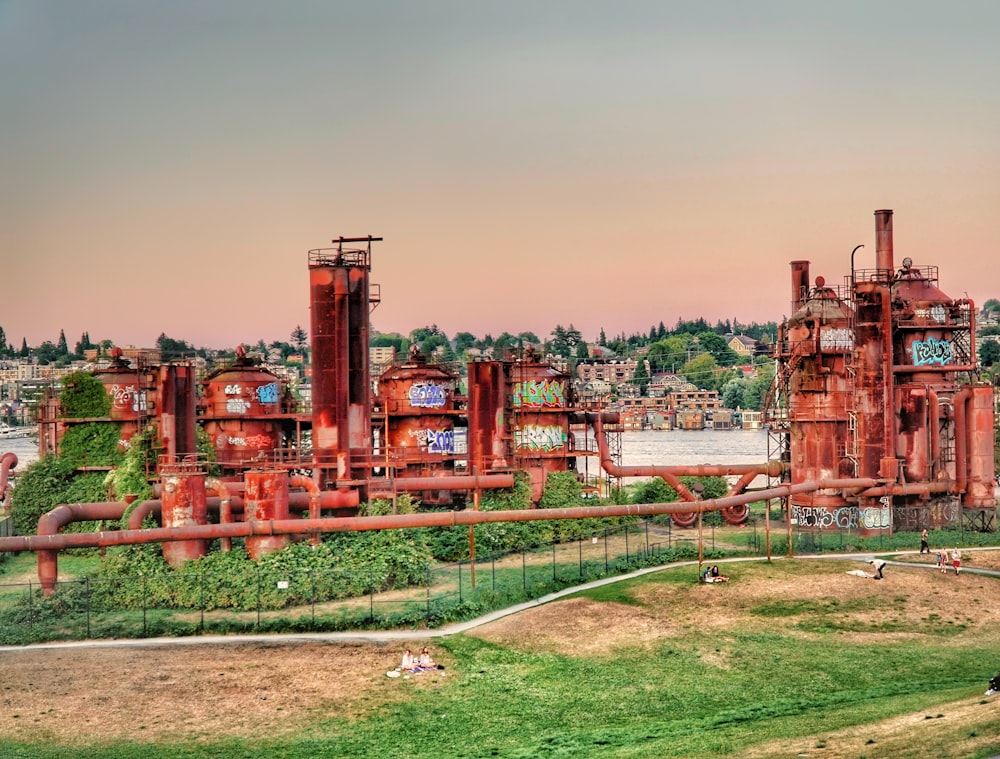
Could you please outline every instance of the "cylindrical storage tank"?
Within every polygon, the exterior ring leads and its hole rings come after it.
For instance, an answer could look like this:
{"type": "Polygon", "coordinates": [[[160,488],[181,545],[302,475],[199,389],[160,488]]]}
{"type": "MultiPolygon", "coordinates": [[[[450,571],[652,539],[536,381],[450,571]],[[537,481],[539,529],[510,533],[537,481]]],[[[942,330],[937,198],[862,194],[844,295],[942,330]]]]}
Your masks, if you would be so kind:
{"type": "Polygon", "coordinates": [[[126,451],[130,446],[129,441],[138,432],[141,418],[147,415],[149,400],[147,396],[146,379],[141,371],[130,366],[129,361],[123,358],[121,350],[115,347],[112,351],[112,362],[107,368],[94,371],[93,376],[103,384],[111,404],[109,418],[120,424],[118,447],[126,451]]]}
{"type": "MultiPolygon", "coordinates": [[[[854,347],[850,308],[820,277],[798,311],[785,324],[789,354],[796,367],[790,378],[788,395],[789,447],[792,484],[819,480],[854,476],[855,464],[851,457],[849,427],[850,412],[853,405],[853,384],[848,368],[848,360],[854,347]]],[[[791,519],[801,527],[833,528],[840,529],[857,527],[858,510],[846,502],[839,491],[823,491],[791,495],[791,519]]]]}
{"type": "Polygon", "coordinates": [[[238,467],[262,457],[269,458],[274,450],[282,446],[282,429],[278,417],[285,412],[284,403],[285,395],[281,380],[271,372],[239,359],[235,365],[220,369],[207,376],[202,383],[202,425],[211,440],[218,461],[222,466],[238,467]]]}
{"type": "MultiPolygon", "coordinates": [[[[259,521],[280,520],[289,519],[289,476],[286,471],[270,470],[250,470],[245,472],[244,513],[244,521],[259,521]]],[[[270,536],[251,536],[246,538],[246,550],[251,558],[257,559],[264,555],[281,549],[288,545],[289,535],[272,535],[270,536]]]]}
{"type": "MultiPolygon", "coordinates": [[[[161,465],[161,499],[162,503],[161,518],[163,527],[169,528],[207,525],[207,503],[205,485],[206,475],[201,465],[178,463],[161,465]]],[[[164,542],[162,546],[163,556],[170,566],[179,567],[189,560],[199,558],[205,555],[207,550],[207,541],[202,539],[164,542]]]]}
{"type": "Polygon", "coordinates": [[[507,378],[511,403],[511,433],[516,467],[529,473],[532,484],[532,500],[537,503],[540,499],[548,473],[568,471],[568,459],[574,455],[570,435],[569,375],[559,371],[549,365],[536,362],[530,358],[510,365],[507,378]]]}
{"type": "Polygon", "coordinates": [[[394,469],[398,476],[425,476],[438,471],[453,470],[455,457],[466,453],[465,428],[459,428],[460,435],[456,438],[455,415],[455,391],[457,380],[453,375],[439,367],[426,364],[421,355],[415,353],[406,364],[390,368],[379,377],[378,385],[386,419],[386,434],[385,447],[381,452],[388,467],[394,469]]]}

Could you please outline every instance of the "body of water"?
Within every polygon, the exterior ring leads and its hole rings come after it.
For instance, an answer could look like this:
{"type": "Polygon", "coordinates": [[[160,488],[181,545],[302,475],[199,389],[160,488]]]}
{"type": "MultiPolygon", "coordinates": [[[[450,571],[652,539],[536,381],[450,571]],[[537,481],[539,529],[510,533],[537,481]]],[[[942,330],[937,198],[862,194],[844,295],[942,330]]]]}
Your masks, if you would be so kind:
{"type": "Polygon", "coordinates": [[[38,460],[38,438],[33,437],[7,438],[0,440],[0,454],[8,452],[14,453],[18,458],[18,466],[13,470],[15,474],[19,471],[23,471],[31,464],[38,460]]]}
{"type": "MultiPolygon", "coordinates": [[[[736,464],[761,464],[768,460],[768,433],[764,430],[707,430],[629,431],[621,433],[621,466],[682,466],[736,464]]],[[[600,464],[597,457],[579,457],[578,468],[589,476],[600,475],[600,464]]],[[[767,477],[758,477],[750,487],[764,487],[767,477]]],[[[646,479],[626,477],[621,479],[625,482],[646,479]]],[[[589,442],[593,448],[594,442],[591,436],[589,442]]]]}

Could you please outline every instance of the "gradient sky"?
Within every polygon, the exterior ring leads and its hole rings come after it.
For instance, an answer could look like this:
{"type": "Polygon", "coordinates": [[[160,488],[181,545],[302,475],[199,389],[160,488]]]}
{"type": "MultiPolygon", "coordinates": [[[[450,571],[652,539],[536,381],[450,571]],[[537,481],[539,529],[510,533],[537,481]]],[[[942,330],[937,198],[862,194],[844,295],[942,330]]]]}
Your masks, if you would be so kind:
{"type": "Polygon", "coordinates": [[[1000,298],[1000,2],[629,1],[365,2],[0,0],[0,323],[14,347],[56,340],[63,328],[71,347],[83,333],[121,345],[152,346],[160,333],[199,346],[229,348],[241,342],[287,340],[295,325],[309,326],[307,251],[340,236],[376,235],[371,280],[382,288],[372,328],[403,333],[434,322],[447,333],[551,332],[557,324],[575,326],[588,341],[685,319],[779,321],[789,312],[791,259],[811,259],[812,273],[842,284],[857,244],[857,268],[874,268],[874,210],[894,209],[895,258],[940,266],[940,288],[953,297],[1000,298]]]}

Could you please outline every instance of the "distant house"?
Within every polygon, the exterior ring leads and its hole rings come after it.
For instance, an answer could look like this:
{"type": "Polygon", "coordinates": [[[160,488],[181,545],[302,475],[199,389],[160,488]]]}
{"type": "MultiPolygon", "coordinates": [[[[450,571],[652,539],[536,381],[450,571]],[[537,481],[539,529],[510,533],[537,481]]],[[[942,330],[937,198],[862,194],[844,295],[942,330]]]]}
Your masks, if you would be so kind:
{"type": "Polygon", "coordinates": [[[757,353],[759,342],[753,338],[743,335],[726,335],[728,347],[736,353],[742,358],[752,357],[757,353]]]}

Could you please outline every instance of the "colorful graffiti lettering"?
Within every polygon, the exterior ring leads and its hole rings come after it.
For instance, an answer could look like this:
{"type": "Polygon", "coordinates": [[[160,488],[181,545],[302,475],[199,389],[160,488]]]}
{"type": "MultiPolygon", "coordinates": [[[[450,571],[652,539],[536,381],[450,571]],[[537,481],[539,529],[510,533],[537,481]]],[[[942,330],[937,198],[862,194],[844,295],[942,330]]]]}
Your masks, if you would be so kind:
{"type": "Polygon", "coordinates": [[[533,425],[529,424],[514,430],[514,441],[517,448],[523,449],[548,451],[564,447],[567,441],[567,434],[561,427],[554,425],[549,426],[533,425]]]}
{"type": "Polygon", "coordinates": [[[552,407],[565,407],[565,383],[552,380],[545,380],[541,381],[529,380],[529,381],[516,383],[513,392],[513,407],[531,408],[552,407]]]}
{"type": "Polygon", "coordinates": [[[272,440],[269,436],[261,434],[250,436],[245,439],[246,447],[254,448],[258,450],[262,450],[271,447],[272,440]]]}
{"type": "Polygon", "coordinates": [[[913,341],[912,350],[914,365],[920,366],[930,364],[936,364],[943,365],[951,363],[953,359],[953,349],[950,341],[939,341],[932,337],[928,337],[927,341],[913,341]]]}
{"type": "Polygon", "coordinates": [[[270,383],[266,385],[259,386],[256,391],[257,397],[260,403],[265,404],[274,404],[278,402],[278,383],[270,383]]]}
{"type": "Polygon", "coordinates": [[[242,395],[242,389],[239,384],[227,384],[224,389],[224,393],[227,395],[242,395]]]}
{"type": "Polygon", "coordinates": [[[410,386],[408,393],[409,401],[411,406],[419,408],[439,408],[444,406],[446,402],[446,398],[445,389],[439,385],[428,383],[418,383],[410,386]]]}
{"type": "Polygon", "coordinates": [[[857,528],[859,524],[859,515],[857,507],[842,507],[835,509],[831,509],[816,507],[804,507],[792,505],[791,510],[792,523],[802,527],[831,528],[846,529],[857,528]]]}
{"type": "Polygon", "coordinates": [[[242,415],[246,413],[250,406],[250,403],[241,399],[235,398],[228,398],[226,402],[226,411],[230,414],[237,414],[242,415]]]}

